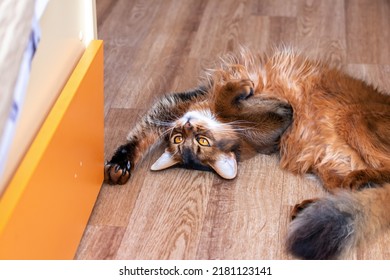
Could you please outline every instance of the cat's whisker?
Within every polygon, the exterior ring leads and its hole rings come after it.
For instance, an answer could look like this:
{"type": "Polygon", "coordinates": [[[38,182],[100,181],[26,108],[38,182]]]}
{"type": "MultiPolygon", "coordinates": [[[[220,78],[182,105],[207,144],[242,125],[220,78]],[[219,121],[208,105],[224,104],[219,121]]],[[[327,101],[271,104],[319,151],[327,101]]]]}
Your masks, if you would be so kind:
{"type": "Polygon", "coordinates": [[[149,123],[160,127],[172,127],[173,125],[173,123],[171,122],[166,122],[159,120],[148,120],[149,123]]]}
{"type": "Polygon", "coordinates": [[[171,127],[162,132],[160,137],[163,138],[167,135],[169,134],[170,138],[174,129],[174,127],[171,127]]]}

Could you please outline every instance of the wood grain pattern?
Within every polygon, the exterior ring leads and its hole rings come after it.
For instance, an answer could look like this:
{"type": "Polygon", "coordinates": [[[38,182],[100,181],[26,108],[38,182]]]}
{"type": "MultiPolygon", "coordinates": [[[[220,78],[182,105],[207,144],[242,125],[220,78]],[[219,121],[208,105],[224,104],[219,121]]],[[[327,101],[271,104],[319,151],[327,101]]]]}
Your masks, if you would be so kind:
{"type": "Polygon", "coordinates": [[[364,0],[352,1],[348,0],[346,3],[346,15],[348,19],[346,23],[347,39],[349,53],[348,54],[348,63],[355,63],[378,64],[390,64],[390,50],[389,46],[390,36],[390,29],[389,31],[390,20],[389,16],[390,12],[390,2],[386,0],[380,1],[362,1],[364,0]]]}
{"type": "MultiPolygon", "coordinates": [[[[175,0],[157,1],[97,0],[99,37],[105,41],[106,159],[108,159],[116,147],[124,141],[128,131],[158,96],[170,91],[178,91],[196,86],[202,69],[211,65],[218,55],[242,45],[261,50],[271,46],[282,44],[298,46],[307,52],[327,57],[353,75],[368,80],[390,93],[390,49],[388,45],[390,30],[390,15],[389,2],[385,0],[293,0],[289,1],[247,0],[175,0]]],[[[155,173],[149,170],[152,161],[159,157],[159,148],[143,161],[127,184],[119,187],[104,185],[77,254],[76,259],[292,259],[283,249],[290,209],[300,200],[325,195],[317,179],[308,177],[300,178],[279,169],[277,156],[260,155],[240,163],[238,177],[231,181],[222,180],[212,173],[175,169],[155,173]]],[[[380,234],[369,244],[364,244],[351,255],[351,259],[390,259],[390,232],[380,234]]]]}

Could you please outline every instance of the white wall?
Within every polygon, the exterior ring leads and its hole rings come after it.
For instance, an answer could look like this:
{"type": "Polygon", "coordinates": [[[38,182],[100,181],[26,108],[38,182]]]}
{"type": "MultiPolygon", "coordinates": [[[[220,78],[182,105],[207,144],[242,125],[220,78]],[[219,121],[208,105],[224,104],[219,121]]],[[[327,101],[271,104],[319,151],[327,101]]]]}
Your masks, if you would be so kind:
{"type": "Polygon", "coordinates": [[[5,170],[0,182],[0,190],[5,187],[36,134],[80,58],[89,42],[97,37],[96,24],[95,0],[49,0],[40,20],[42,35],[38,48],[33,60],[31,75],[26,94],[21,115],[16,129],[14,141],[11,146],[10,151],[5,170]]]}

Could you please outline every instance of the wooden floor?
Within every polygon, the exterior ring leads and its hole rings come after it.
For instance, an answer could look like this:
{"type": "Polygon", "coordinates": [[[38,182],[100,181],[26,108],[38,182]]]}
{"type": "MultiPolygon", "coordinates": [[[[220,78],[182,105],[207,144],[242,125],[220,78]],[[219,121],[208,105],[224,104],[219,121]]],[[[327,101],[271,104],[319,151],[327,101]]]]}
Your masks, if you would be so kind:
{"type": "MultiPolygon", "coordinates": [[[[107,160],[118,145],[124,143],[127,134],[139,117],[160,94],[196,87],[200,72],[221,54],[243,45],[253,49],[264,49],[268,46],[284,44],[300,46],[312,53],[320,53],[342,66],[353,75],[363,78],[390,92],[390,0],[242,0],[163,0],[157,1],[97,0],[98,35],[105,43],[105,150],[107,160]]],[[[103,186],[75,258],[80,259],[292,259],[283,249],[291,207],[302,199],[325,195],[320,185],[313,179],[296,177],[279,169],[277,157],[260,155],[240,164],[238,176],[233,182],[224,180],[211,173],[174,169],[158,172],[149,171],[151,162],[159,156],[155,153],[149,156],[135,171],[129,182],[123,186],[103,186]]],[[[354,259],[390,259],[390,232],[379,234],[370,244],[362,246],[350,256],[354,259]]]]}

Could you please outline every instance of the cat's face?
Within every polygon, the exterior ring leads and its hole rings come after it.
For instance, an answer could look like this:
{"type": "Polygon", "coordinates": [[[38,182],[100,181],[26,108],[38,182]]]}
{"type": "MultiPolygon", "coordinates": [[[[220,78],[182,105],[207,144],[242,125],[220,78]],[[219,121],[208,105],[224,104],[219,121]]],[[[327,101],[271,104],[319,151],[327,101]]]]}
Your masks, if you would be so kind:
{"type": "Polygon", "coordinates": [[[195,110],[187,113],[175,122],[172,129],[167,137],[168,145],[165,151],[157,161],[151,167],[152,170],[161,170],[176,165],[180,165],[186,168],[202,170],[208,170],[212,169],[222,177],[226,179],[233,179],[237,174],[237,163],[236,154],[238,150],[240,140],[233,127],[228,124],[222,123],[215,119],[209,110],[195,110]]]}

